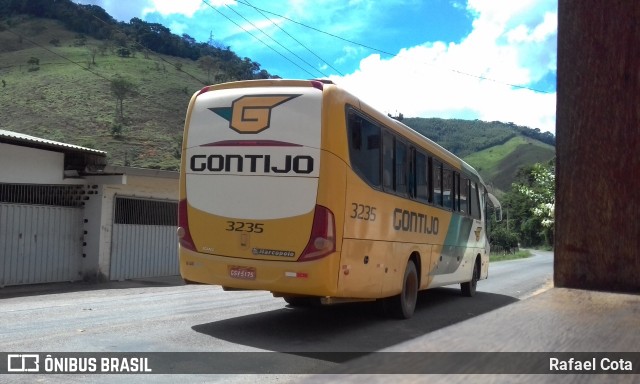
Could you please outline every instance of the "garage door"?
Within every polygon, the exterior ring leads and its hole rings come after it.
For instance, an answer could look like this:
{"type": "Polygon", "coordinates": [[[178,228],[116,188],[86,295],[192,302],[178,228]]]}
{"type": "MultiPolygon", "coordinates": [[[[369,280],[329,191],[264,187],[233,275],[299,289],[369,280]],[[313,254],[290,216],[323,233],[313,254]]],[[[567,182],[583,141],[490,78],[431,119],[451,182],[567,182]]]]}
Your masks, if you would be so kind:
{"type": "Polygon", "coordinates": [[[134,278],[154,277],[175,275],[179,274],[179,265],[177,255],[178,240],[176,235],[177,219],[177,202],[143,199],[120,196],[116,196],[114,203],[114,219],[112,237],[112,245],[110,271],[110,280],[122,280],[134,278]]]}
{"type": "Polygon", "coordinates": [[[83,248],[83,219],[82,198],[85,188],[78,186],[31,185],[0,184],[0,286],[68,281],[74,281],[82,278],[80,271],[83,248]]]}

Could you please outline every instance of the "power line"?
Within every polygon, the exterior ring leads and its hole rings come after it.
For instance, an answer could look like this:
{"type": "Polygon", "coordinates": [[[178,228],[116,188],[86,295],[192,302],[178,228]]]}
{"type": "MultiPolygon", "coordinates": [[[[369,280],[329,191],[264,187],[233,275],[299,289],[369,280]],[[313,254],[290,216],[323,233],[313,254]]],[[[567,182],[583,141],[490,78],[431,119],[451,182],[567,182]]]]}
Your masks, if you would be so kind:
{"type": "MultiPolygon", "coordinates": [[[[393,57],[397,57],[399,55],[370,46],[351,40],[342,37],[319,29],[309,25],[297,21],[282,15],[263,9],[254,6],[242,0],[236,0],[236,2],[253,8],[260,12],[264,12],[281,18],[304,27],[329,36],[349,43],[355,45],[393,57]]],[[[540,93],[549,94],[550,92],[526,86],[509,83],[486,77],[485,76],[472,74],[451,68],[445,68],[448,70],[455,73],[483,80],[491,81],[497,83],[521,89],[525,89],[540,93]]]]}
{"type": "Polygon", "coordinates": [[[311,68],[315,70],[323,76],[328,78],[328,76],[318,69],[317,70],[314,66],[303,59],[295,53],[276,40],[250,21],[228,5],[226,5],[229,9],[246,21],[255,28],[261,32],[290,53],[300,60],[311,68]]]}
{"type": "Polygon", "coordinates": [[[364,44],[353,41],[342,37],[319,29],[297,21],[276,13],[263,9],[254,6],[250,4],[240,0],[235,0],[239,3],[244,5],[249,6],[257,10],[282,18],[286,20],[323,34],[339,39],[346,42],[366,48],[375,51],[391,56],[398,56],[392,53],[381,50],[364,44]]]}
{"type": "Polygon", "coordinates": [[[293,64],[308,74],[312,77],[316,77],[307,70],[284,55],[269,45],[236,22],[211,5],[206,0],[202,0],[202,2],[221,15],[233,23],[240,28],[245,32],[249,34],[257,40],[293,64]]]}
{"type": "MultiPolygon", "coordinates": [[[[247,1],[247,2],[241,4],[247,4],[252,7],[268,20],[270,22],[291,38],[321,61],[326,64],[340,75],[344,77],[344,74],[336,68],[332,66],[329,62],[323,59],[305,45],[294,37],[272,20],[264,13],[259,9],[255,7],[247,1]]],[[[326,74],[325,77],[329,77],[326,74]]]]}

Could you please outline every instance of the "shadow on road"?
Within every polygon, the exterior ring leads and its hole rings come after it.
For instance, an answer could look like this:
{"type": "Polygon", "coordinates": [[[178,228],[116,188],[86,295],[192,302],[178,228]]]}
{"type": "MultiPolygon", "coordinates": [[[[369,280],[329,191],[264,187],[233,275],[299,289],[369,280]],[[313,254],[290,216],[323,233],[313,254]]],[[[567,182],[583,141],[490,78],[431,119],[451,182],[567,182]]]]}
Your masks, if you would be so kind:
{"type": "Polygon", "coordinates": [[[83,281],[54,283],[23,285],[9,286],[0,289],[0,300],[10,298],[63,293],[90,291],[110,289],[122,289],[151,287],[180,286],[185,284],[180,276],[168,276],[164,277],[145,278],[120,281],[98,282],[87,282],[83,281]]]}
{"type": "Polygon", "coordinates": [[[517,301],[514,297],[480,292],[473,298],[462,297],[458,289],[440,288],[421,292],[415,314],[411,319],[405,320],[388,319],[382,315],[378,304],[374,302],[347,304],[326,307],[296,308],[285,307],[282,309],[193,326],[194,331],[230,342],[266,350],[289,353],[318,352],[361,352],[366,353],[380,350],[471,318],[517,301]]]}

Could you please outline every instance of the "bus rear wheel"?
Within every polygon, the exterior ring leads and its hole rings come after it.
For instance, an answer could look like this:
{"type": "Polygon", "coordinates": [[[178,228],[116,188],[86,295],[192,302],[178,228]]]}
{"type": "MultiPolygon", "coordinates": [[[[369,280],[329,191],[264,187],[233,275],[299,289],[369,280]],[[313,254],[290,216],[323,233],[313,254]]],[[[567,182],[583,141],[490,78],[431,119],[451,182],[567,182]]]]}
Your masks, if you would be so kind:
{"type": "Polygon", "coordinates": [[[409,260],[403,278],[402,292],[398,295],[385,300],[385,308],[387,313],[393,317],[401,319],[409,319],[414,313],[417,301],[419,283],[417,269],[413,260],[409,260]]]}
{"type": "Polygon", "coordinates": [[[472,277],[469,282],[461,283],[461,291],[463,296],[472,297],[476,294],[477,285],[480,275],[480,267],[478,259],[474,264],[474,267],[472,277]]]}
{"type": "Polygon", "coordinates": [[[316,297],[294,296],[284,296],[283,298],[287,304],[291,307],[309,307],[313,306],[320,305],[320,300],[316,297]]]}

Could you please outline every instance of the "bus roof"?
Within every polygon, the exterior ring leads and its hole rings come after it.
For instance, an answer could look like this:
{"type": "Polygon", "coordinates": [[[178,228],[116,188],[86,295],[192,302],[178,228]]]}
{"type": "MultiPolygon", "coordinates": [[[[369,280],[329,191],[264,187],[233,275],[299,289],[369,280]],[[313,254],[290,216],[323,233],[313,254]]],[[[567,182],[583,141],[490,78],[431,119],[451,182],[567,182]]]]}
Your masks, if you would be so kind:
{"type": "Polygon", "coordinates": [[[424,144],[427,148],[444,161],[452,165],[459,165],[462,170],[478,182],[485,184],[478,172],[472,166],[437,143],[401,122],[392,118],[372,107],[361,99],[338,85],[327,79],[313,79],[309,80],[293,79],[260,79],[256,80],[247,80],[223,83],[207,86],[201,89],[197,94],[199,95],[206,92],[217,90],[262,87],[313,87],[323,91],[330,89],[347,94],[357,99],[360,109],[382,123],[386,126],[403,135],[417,144],[424,144]]]}

